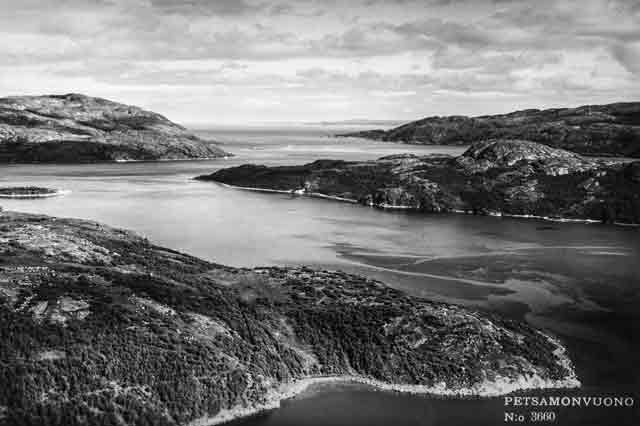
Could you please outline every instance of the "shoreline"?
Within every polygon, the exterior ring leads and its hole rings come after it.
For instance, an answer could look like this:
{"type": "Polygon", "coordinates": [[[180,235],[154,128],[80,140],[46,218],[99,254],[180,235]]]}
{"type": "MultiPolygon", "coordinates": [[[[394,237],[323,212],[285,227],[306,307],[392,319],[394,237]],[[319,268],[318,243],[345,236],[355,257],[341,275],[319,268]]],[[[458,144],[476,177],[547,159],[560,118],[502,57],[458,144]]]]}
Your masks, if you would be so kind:
{"type": "MultiPolygon", "coordinates": [[[[125,163],[158,162],[167,162],[190,161],[205,161],[222,159],[226,160],[235,156],[229,152],[228,154],[223,156],[207,157],[188,158],[170,159],[150,159],[145,160],[127,159],[122,159],[110,160],[102,161],[102,163],[125,163]]],[[[79,162],[75,164],[80,164],[79,162]]]]}
{"type": "Polygon", "coordinates": [[[562,380],[549,380],[536,376],[525,377],[520,375],[519,381],[515,381],[501,378],[495,382],[486,382],[478,388],[467,388],[456,390],[448,389],[444,383],[433,386],[421,385],[397,384],[388,383],[362,376],[344,375],[342,376],[312,376],[285,383],[267,393],[265,402],[247,407],[241,406],[221,410],[218,414],[212,417],[195,419],[186,425],[191,426],[213,426],[228,423],[237,420],[280,408],[282,401],[292,399],[300,395],[315,385],[348,383],[365,385],[379,391],[428,396],[436,398],[493,398],[519,391],[528,391],[546,389],[575,389],[580,387],[580,382],[573,378],[569,378],[562,380]]]}
{"type": "Polygon", "coordinates": [[[238,406],[220,410],[214,417],[203,417],[190,421],[186,426],[213,426],[227,423],[279,408],[282,401],[294,398],[306,391],[309,387],[320,384],[343,383],[362,384],[384,392],[393,392],[447,398],[493,398],[519,391],[528,391],[540,389],[573,389],[581,387],[581,383],[577,377],[574,366],[566,353],[566,348],[555,338],[544,333],[538,332],[557,348],[553,351],[559,365],[569,370],[570,374],[563,379],[558,380],[546,379],[534,374],[522,374],[513,379],[501,376],[496,377],[493,381],[486,380],[468,388],[452,389],[447,387],[446,383],[442,382],[431,386],[423,385],[399,384],[389,383],[359,375],[317,376],[306,377],[282,384],[267,391],[264,402],[248,406],[238,406]]]}
{"type": "MultiPolygon", "coordinates": [[[[404,205],[376,204],[363,204],[354,199],[339,197],[316,192],[307,192],[302,189],[280,190],[265,188],[248,187],[238,186],[212,180],[211,181],[228,188],[242,190],[258,192],[277,193],[304,196],[314,198],[318,198],[344,202],[385,210],[411,211],[420,212],[416,207],[404,205]]],[[[565,223],[601,224],[603,222],[595,219],[567,218],[533,215],[512,214],[492,211],[485,214],[478,214],[478,216],[504,217],[518,219],[529,219],[553,222],[565,223]]],[[[611,225],[626,227],[639,228],[640,224],[634,223],[615,222],[611,225]]],[[[468,215],[473,216],[473,213],[469,213],[463,210],[453,210],[439,214],[448,213],[468,215]]]]}
{"type": "MultiPolygon", "coordinates": [[[[326,199],[354,204],[360,204],[357,200],[314,192],[306,192],[300,189],[294,190],[279,190],[266,188],[248,187],[238,186],[216,181],[211,181],[224,187],[241,190],[256,192],[276,193],[294,195],[304,196],[312,198],[319,198],[326,199]]],[[[199,181],[208,182],[203,180],[199,181]]]]}
{"type": "Polygon", "coordinates": [[[29,199],[44,198],[48,198],[65,195],[71,193],[71,190],[55,190],[54,192],[38,194],[0,194],[0,199],[29,199]]]}
{"type": "Polygon", "coordinates": [[[18,162],[0,163],[6,166],[16,166],[35,165],[39,166],[82,165],[93,165],[139,163],[152,163],[175,162],[209,161],[212,160],[227,160],[236,156],[228,152],[227,155],[214,157],[183,158],[179,159],[144,159],[140,160],[134,159],[97,160],[87,161],[30,161],[18,162]]]}

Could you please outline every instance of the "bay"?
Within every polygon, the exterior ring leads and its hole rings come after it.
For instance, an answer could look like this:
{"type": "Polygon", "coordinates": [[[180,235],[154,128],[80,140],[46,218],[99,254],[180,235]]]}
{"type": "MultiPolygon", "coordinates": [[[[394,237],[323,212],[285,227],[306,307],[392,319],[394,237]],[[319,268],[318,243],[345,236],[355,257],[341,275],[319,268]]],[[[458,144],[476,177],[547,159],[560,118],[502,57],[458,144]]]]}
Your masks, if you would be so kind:
{"type": "MultiPolygon", "coordinates": [[[[64,196],[46,199],[0,201],[6,209],[90,219],[137,231],[157,243],[224,264],[247,267],[267,265],[312,265],[319,268],[340,269],[376,278],[413,294],[485,310],[527,321],[558,336],[566,343],[584,386],[579,391],[565,392],[560,395],[633,395],[637,401],[640,374],[636,364],[640,346],[638,335],[640,296],[640,237],[639,229],[595,224],[545,222],[537,220],[456,215],[431,215],[383,211],[352,204],[294,196],[237,190],[191,178],[225,167],[247,163],[274,165],[299,164],[322,158],[365,160],[397,153],[463,153],[464,147],[422,147],[331,136],[347,129],[342,127],[281,125],[275,126],[195,129],[200,135],[221,141],[223,148],[236,156],[217,160],[73,165],[11,165],[0,168],[0,185],[39,185],[71,191],[64,196]]],[[[503,424],[505,409],[502,398],[461,400],[382,392],[354,384],[322,385],[282,404],[280,409],[236,422],[254,426],[314,425],[432,425],[503,424]]],[[[610,424],[612,411],[618,424],[633,424],[639,419],[637,409],[556,408],[557,424],[610,424]]],[[[550,395],[552,391],[535,391],[527,395],[550,395]]]]}

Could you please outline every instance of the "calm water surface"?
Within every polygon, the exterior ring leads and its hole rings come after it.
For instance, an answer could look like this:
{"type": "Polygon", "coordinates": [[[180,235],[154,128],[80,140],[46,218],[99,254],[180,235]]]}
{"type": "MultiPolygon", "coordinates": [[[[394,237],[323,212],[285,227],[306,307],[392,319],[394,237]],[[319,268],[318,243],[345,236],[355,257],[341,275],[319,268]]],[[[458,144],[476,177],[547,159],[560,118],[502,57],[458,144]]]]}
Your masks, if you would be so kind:
{"type": "MultiPolygon", "coordinates": [[[[385,212],[356,205],[277,194],[266,194],[225,188],[214,183],[193,181],[191,177],[242,163],[299,164],[321,158],[369,159],[400,152],[459,154],[464,148],[411,146],[331,137],[336,128],[302,126],[295,128],[221,128],[199,132],[216,140],[237,157],[207,161],[79,165],[21,165],[0,167],[0,185],[43,185],[72,191],[63,197],[35,200],[0,200],[0,204],[9,209],[91,219],[138,231],[157,243],[225,264],[240,266],[310,264],[325,268],[337,268],[374,277],[413,294],[461,304],[525,320],[562,338],[568,347],[584,386],[580,391],[559,394],[630,395],[640,400],[638,389],[640,382],[638,324],[640,317],[640,230],[632,228],[453,215],[425,215],[385,212]]],[[[237,422],[250,426],[320,425],[483,425],[504,424],[503,399],[453,400],[380,392],[359,385],[345,384],[317,387],[295,399],[283,403],[281,409],[237,422]]],[[[638,407],[632,409],[556,408],[557,424],[584,425],[639,424],[638,407]]]]}

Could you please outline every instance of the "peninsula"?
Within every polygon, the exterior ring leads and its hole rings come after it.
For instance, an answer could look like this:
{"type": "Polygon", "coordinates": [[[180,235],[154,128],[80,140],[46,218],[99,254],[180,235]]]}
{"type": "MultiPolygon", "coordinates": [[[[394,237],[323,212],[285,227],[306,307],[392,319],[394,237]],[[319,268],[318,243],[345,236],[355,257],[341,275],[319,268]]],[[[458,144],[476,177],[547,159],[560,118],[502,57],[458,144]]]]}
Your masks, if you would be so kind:
{"type": "Polygon", "coordinates": [[[629,102],[604,105],[587,105],[576,108],[530,109],[504,114],[472,117],[462,116],[434,116],[411,122],[389,130],[371,130],[339,135],[361,137],[385,141],[427,145],[468,145],[478,141],[497,138],[524,139],[583,154],[595,156],[640,157],[640,102],[629,102]]]}
{"type": "Polygon", "coordinates": [[[353,380],[389,389],[454,396],[491,396],[529,388],[579,387],[571,361],[561,342],[525,324],[464,308],[413,297],[379,282],[341,272],[310,269],[306,267],[239,269],[219,265],[156,245],[133,233],[92,222],[4,211],[0,216],[0,344],[0,424],[210,425],[272,407],[314,381],[353,380]]]}
{"type": "Polygon", "coordinates": [[[220,157],[229,155],[212,142],[201,139],[177,124],[158,114],[137,107],[79,94],[7,97],[0,99],[0,163],[32,163],[47,162],[76,163],[106,161],[136,161],[202,159],[220,157]]]}
{"type": "Polygon", "coordinates": [[[275,167],[248,165],[224,169],[211,174],[195,177],[200,180],[218,182],[232,186],[336,198],[384,208],[405,209],[434,213],[441,212],[465,212],[477,214],[499,214],[589,220],[635,224],[640,223],[640,161],[626,162],[590,158],[530,141],[498,139],[476,142],[460,156],[436,155],[419,156],[408,154],[387,156],[374,161],[350,162],[339,160],[319,160],[306,165],[275,167]]]}
{"type": "Polygon", "coordinates": [[[44,187],[28,186],[23,186],[21,187],[0,187],[0,198],[46,198],[60,195],[65,192],[60,190],[49,188],[44,187]]]}

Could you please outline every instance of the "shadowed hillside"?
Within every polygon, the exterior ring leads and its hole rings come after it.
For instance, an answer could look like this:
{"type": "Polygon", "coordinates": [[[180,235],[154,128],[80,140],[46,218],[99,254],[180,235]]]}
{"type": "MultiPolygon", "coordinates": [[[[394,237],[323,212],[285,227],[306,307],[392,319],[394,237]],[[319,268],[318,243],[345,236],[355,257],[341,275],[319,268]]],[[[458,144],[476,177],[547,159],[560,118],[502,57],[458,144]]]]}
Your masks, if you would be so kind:
{"type": "Polygon", "coordinates": [[[626,163],[609,160],[598,160],[533,142],[517,140],[489,140],[475,143],[459,157],[440,155],[417,156],[412,154],[383,157],[375,161],[351,162],[336,160],[321,160],[300,166],[271,167],[248,165],[225,169],[197,178],[243,187],[287,191],[303,194],[331,196],[354,201],[367,205],[389,208],[401,208],[427,212],[455,212],[464,211],[476,214],[494,214],[529,215],[569,219],[590,219],[605,222],[640,223],[640,161],[626,163]]]}
{"type": "Polygon", "coordinates": [[[585,155],[631,157],[640,157],[640,102],[606,104],[572,108],[561,108],[542,110],[532,109],[513,112],[508,114],[471,117],[461,116],[429,117],[388,130],[374,130],[346,134],[340,136],[353,136],[393,142],[430,145],[467,145],[478,141],[497,138],[521,139],[538,142],[552,147],[565,149],[585,155]]]}
{"type": "Polygon", "coordinates": [[[495,395],[525,388],[579,386],[571,364],[561,344],[524,324],[463,308],[412,297],[379,282],[346,273],[298,268],[239,269],[218,265],[152,244],[135,234],[87,221],[5,212],[0,216],[0,425],[184,425],[198,419],[222,420],[277,406],[280,399],[295,392],[306,379],[325,377],[347,378],[399,390],[450,395],[495,395]]]}
{"type": "Polygon", "coordinates": [[[201,139],[160,115],[140,108],[77,94],[66,95],[31,96],[0,98],[0,163],[59,162],[75,163],[80,162],[143,160],[167,160],[209,158],[229,155],[212,143],[201,139]]]}

